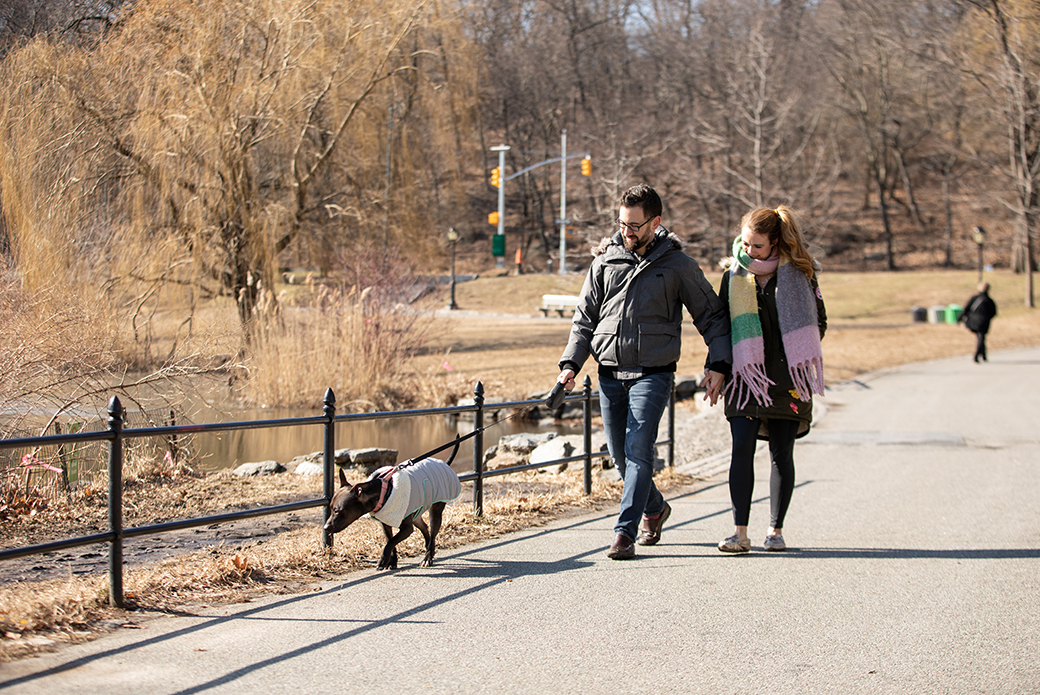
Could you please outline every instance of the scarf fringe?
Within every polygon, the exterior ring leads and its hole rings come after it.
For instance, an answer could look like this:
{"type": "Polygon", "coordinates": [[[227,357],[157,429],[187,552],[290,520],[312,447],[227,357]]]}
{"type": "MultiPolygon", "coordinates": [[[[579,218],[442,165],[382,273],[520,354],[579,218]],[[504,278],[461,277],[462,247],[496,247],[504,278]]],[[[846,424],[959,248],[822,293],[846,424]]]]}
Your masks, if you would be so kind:
{"type": "Polygon", "coordinates": [[[734,370],[730,381],[724,389],[725,397],[734,399],[738,408],[744,408],[752,396],[760,405],[767,406],[773,404],[768,392],[769,386],[774,385],[773,381],[767,376],[764,364],[748,363],[734,370]]]}
{"type": "Polygon", "coordinates": [[[795,365],[790,365],[789,370],[795,388],[798,392],[801,400],[808,400],[810,394],[824,395],[824,383],[822,356],[813,358],[795,365]],[[801,398],[804,394],[805,398],[801,398]]]}

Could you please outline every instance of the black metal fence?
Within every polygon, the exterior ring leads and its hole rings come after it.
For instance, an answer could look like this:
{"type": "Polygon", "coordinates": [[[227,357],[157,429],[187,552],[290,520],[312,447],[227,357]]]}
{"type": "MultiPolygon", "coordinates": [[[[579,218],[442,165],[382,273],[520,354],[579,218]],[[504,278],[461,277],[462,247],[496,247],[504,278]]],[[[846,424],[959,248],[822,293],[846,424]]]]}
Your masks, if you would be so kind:
{"type": "MultiPolygon", "coordinates": [[[[323,521],[330,517],[330,504],[335,491],[335,426],[337,422],[415,417],[434,414],[455,415],[470,412],[474,414],[473,471],[459,476],[462,482],[473,482],[474,514],[483,515],[483,481],[487,478],[576,461],[584,463],[584,493],[590,495],[592,487],[592,460],[609,454],[591,451],[592,396],[591,379],[586,375],[581,394],[570,394],[565,402],[582,402],[583,450],[581,454],[538,463],[484,470],[483,430],[485,413],[541,405],[542,400],[485,403],[483,384],[476,383],[473,404],[439,408],[336,415],[335,395],[330,388],[325,392],[322,416],[207,424],[124,429],[124,410],[118,398],[113,396],[108,405],[108,430],[0,440],[0,449],[84,444],[108,441],[108,531],[95,534],[0,551],[0,561],[98,543],[109,543],[109,603],[117,607],[123,607],[123,543],[124,539],[324,506],[323,521]],[[221,432],[298,426],[321,425],[324,429],[323,458],[323,492],[322,497],[290,503],[124,529],[122,523],[123,445],[126,440],[159,437],[175,437],[203,432],[221,432]]],[[[674,466],[674,415],[675,393],[673,389],[667,413],[667,438],[656,443],[668,446],[667,465],[674,466]]],[[[332,535],[322,530],[322,545],[332,547],[332,535]]]]}

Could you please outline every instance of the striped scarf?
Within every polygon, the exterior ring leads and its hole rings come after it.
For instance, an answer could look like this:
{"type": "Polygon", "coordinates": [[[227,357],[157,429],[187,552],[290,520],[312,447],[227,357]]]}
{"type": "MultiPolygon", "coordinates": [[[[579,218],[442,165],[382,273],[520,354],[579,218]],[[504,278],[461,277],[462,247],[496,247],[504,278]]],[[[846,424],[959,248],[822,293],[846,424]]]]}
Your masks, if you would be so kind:
{"type": "Polygon", "coordinates": [[[733,349],[733,377],[726,388],[727,396],[734,398],[738,408],[744,408],[752,396],[760,405],[767,406],[773,404],[767,388],[775,383],[767,377],[765,362],[765,349],[758,311],[756,274],[770,274],[775,267],[777,275],[776,303],[783,347],[788,362],[790,375],[801,400],[809,400],[811,393],[823,394],[823,363],[815,297],[808,279],[787,259],[779,259],[775,251],[773,258],[762,261],[754,260],[744,251],[739,235],[733,245],[734,265],[730,268],[729,303],[733,349]]]}

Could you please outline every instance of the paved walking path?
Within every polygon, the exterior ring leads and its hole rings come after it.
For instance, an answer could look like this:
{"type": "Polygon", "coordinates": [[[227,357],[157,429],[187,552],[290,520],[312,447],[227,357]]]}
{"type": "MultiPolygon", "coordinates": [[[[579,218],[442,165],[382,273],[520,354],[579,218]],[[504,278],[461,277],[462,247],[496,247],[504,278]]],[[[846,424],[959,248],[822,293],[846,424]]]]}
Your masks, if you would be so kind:
{"type": "MultiPolygon", "coordinates": [[[[994,352],[988,365],[964,357],[911,365],[837,387],[827,394],[828,414],[796,448],[799,483],[785,529],[790,551],[727,557],[714,548],[732,530],[725,474],[717,475],[699,490],[671,498],[673,514],[660,543],[627,563],[606,560],[614,514],[597,513],[450,552],[433,569],[421,570],[410,560],[395,574],[357,573],[303,595],[212,609],[205,615],[160,618],[54,654],[0,665],[0,694],[5,693],[370,693],[1038,693],[1040,686],[1040,348],[994,352]]],[[[758,544],[768,522],[767,462],[760,456],[752,527],[758,544]]]]}

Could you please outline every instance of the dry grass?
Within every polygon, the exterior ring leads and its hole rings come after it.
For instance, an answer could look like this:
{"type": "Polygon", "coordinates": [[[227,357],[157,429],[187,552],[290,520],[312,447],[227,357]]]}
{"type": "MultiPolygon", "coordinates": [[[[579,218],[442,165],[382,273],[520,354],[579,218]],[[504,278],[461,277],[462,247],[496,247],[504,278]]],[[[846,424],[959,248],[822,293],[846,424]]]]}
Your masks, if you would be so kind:
{"type": "MultiPolygon", "coordinates": [[[[828,382],[842,381],[881,369],[917,361],[943,358],[972,353],[975,345],[974,336],[961,325],[913,323],[910,316],[910,308],[954,304],[963,305],[975,291],[977,273],[970,271],[923,271],[911,273],[858,273],[822,274],[821,285],[826,299],[830,326],[823,345],[828,382]]],[[[986,280],[992,284],[990,293],[1000,309],[997,317],[993,322],[987,343],[991,350],[1040,344],[1040,312],[1024,307],[1025,277],[1005,271],[986,273],[986,280]]]]}
{"type": "MultiPolygon", "coordinates": [[[[570,320],[541,319],[535,309],[544,293],[576,294],[580,290],[582,276],[524,276],[482,278],[456,286],[456,299],[461,310],[490,314],[478,319],[463,317],[438,317],[440,331],[431,344],[435,351],[416,361],[415,368],[440,380],[472,385],[479,380],[505,398],[520,398],[549,388],[558,373],[555,368],[570,331],[570,320]],[[452,371],[448,372],[441,363],[446,359],[452,371]],[[510,313],[530,318],[509,318],[510,313]]],[[[826,380],[832,384],[894,365],[973,353],[974,337],[960,325],[912,323],[910,308],[965,303],[973,293],[978,276],[973,270],[894,273],[822,273],[820,280],[830,323],[823,344],[826,380]]],[[[985,274],[1000,310],[989,335],[990,350],[1040,344],[1040,312],[1024,307],[1025,277],[1004,270],[985,274]]],[[[686,324],[679,373],[694,374],[701,372],[707,350],[691,325],[686,324]]],[[[717,289],[722,275],[713,272],[707,278],[717,289]]],[[[596,370],[585,368],[596,388],[596,370]]],[[[440,307],[447,294],[443,293],[434,300],[440,307]]]]}
{"type": "MultiPolygon", "coordinates": [[[[243,602],[262,593],[285,593],[299,590],[314,582],[373,567],[382,549],[383,535],[377,524],[363,520],[337,535],[331,551],[320,547],[320,528],[313,527],[281,534],[271,540],[236,549],[216,547],[165,560],[153,566],[129,570],[124,577],[124,593],[128,609],[173,612],[200,604],[243,602]]],[[[108,579],[103,576],[0,585],[0,624],[5,636],[0,642],[0,661],[18,658],[50,646],[87,639],[104,625],[131,619],[125,611],[108,607],[108,579]]],[[[592,496],[583,495],[580,472],[571,471],[553,476],[552,483],[546,484],[547,474],[525,473],[486,482],[484,516],[475,517],[471,505],[459,501],[447,508],[442,532],[438,537],[438,548],[444,551],[546,523],[565,514],[602,507],[619,499],[622,485],[595,479],[592,496]]],[[[421,535],[416,533],[398,548],[404,565],[424,552],[421,535]]],[[[668,470],[658,477],[658,486],[665,491],[691,484],[694,479],[668,470]]]]}
{"type": "Polygon", "coordinates": [[[248,366],[250,374],[242,390],[243,396],[252,402],[300,407],[320,407],[320,400],[327,388],[333,388],[340,412],[389,410],[418,405],[409,384],[402,385],[403,373],[411,356],[423,345],[430,319],[423,313],[405,310],[402,303],[395,301],[400,292],[384,293],[375,288],[315,286],[312,281],[306,290],[276,303],[272,295],[266,295],[257,310],[258,321],[248,366]]]}

